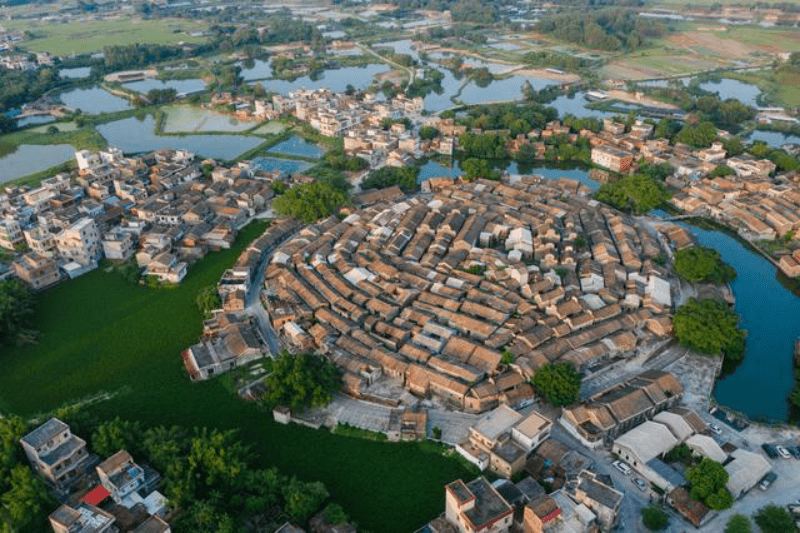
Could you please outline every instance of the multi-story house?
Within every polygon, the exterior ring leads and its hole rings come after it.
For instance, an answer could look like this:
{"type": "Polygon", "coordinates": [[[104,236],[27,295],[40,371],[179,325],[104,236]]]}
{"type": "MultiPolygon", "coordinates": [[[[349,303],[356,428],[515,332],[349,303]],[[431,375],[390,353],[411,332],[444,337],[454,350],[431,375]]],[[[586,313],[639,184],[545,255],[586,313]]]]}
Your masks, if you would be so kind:
{"type": "Polygon", "coordinates": [[[82,218],[67,228],[63,230],[55,236],[57,248],[60,255],[64,260],[76,262],[84,266],[92,265],[101,258],[102,251],[100,233],[96,223],[93,219],[87,218],[82,218]]]}
{"type": "Polygon", "coordinates": [[[34,470],[59,491],[63,491],[83,475],[83,471],[87,464],[89,457],[84,440],[72,434],[68,425],[56,418],[52,418],[22,438],[20,442],[34,470]]]}
{"type": "Polygon", "coordinates": [[[18,245],[24,242],[24,237],[22,231],[18,222],[14,220],[0,220],[0,247],[1,247],[13,250],[18,245]]]}
{"type": "Polygon", "coordinates": [[[39,290],[50,286],[58,282],[61,278],[57,262],[53,259],[40,254],[36,252],[29,252],[13,263],[14,272],[16,276],[33,290],[39,290]]]}
{"type": "Polygon", "coordinates": [[[107,512],[92,505],[86,503],[82,503],[74,508],[68,505],[62,505],[48,517],[52,528],[55,533],[116,533],[120,530],[114,525],[115,521],[114,516],[107,512]]]}
{"type": "Polygon", "coordinates": [[[101,483],[105,489],[109,491],[110,495],[115,502],[120,504],[133,493],[143,487],[145,483],[145,473],[143,469],[134,462],[130,454],[126,450],[121,450],[109,458],[102,462],[95,468],[101,483]]]}

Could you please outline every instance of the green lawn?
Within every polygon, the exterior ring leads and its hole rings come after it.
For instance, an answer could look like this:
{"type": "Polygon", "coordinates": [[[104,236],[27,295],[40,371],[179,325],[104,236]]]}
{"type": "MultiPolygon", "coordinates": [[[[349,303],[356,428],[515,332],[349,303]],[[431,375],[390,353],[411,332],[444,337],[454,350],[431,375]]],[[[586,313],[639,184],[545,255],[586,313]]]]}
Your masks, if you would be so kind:
{"type": "Polygon", "coordinates": [[[195,43],[204,41],[206,37],[192,37],[189,32],[206,29],[207,24],[184,20],[149,20],[126,19],[120,20],[85,21],[67,24],[25,21],[3,21],[3,27],[10,29],[24,29],[36,35],[35,39],[21,43],[20,47],[34,52],[47,51],[53,54],[62,56],[100,51],[106,45],[124,45],[136,43],[169,44],[177,44],[181,42],[195,43]]]}
{"type": "Polygon", "coordinates": [[[471,475],[454,459],[442,457],[441,449],[429,443],[390,444],[334,435],[327,431],[275,424],[267,412],[232,396],[218,380],[192,384],[182,366],[180,352],[200,336],[202,318],[193,301],[199,288],[217,283],[223,270],[233,263],[244,246],[264,230],[263,223],[246,227],[232,249],[211,255],[192,267],[179,288],[154,290],[125,283],[118,274],[97,270],[42,293],[38,299],[35,324],[42,334],[38,345],[7,350],[0,358],[0,411],[30,416],[103,391],[118,393],[112,400],[93,405],[88,410],[99,419],[120,418],[140,421],[146,426],[161,424],[239,429],[243,440],[251,446],[261,465],[274,465],[286,473],[307,480],[323,480],[333,496],[364,529],[380,533],[409,532],[444,510],[444,484],[454,479],[471,475]]]}

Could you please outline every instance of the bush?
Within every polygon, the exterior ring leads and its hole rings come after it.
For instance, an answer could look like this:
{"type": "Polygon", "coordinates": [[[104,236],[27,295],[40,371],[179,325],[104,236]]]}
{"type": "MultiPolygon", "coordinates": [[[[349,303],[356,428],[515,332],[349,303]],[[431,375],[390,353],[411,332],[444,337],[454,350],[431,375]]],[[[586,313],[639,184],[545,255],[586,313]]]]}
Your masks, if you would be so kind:
{"type": "Polygon", "coordinates": [[[726,484],[729,478],[728,472],[724,468],[721,463],[708,458],[704,458],[697,466],[687,469],[685,478],[691,483],[690,496],[692,500],[701,501],[712,510],[721,510],[729,508],[733,502],[733,498],[726,488],[726,484]]]}
{"type": "Polygon", "coordinates": [[[731,360],[739,360],[744,356],[745,334],[738,326],[740,317],[723,303],[712,299],[708,299],[699,301],[692,298],[677,310],[673,320],[674,333],[682,345],[698,352],[710,355],[716,355],[723,354],[731,360]]]}
{"type": "Polygon", "coordinates": [[[651,506],[641,510],[644,526],[651,531],[659,531],[665,529],[669,522],[669,516],[663,511],[656,507],[651,506]]]}
{"type": "Polygon", "coordinates": [[[711,282],[717,284],[732,282],[736,277],[736,271],[721,259],[720,253],[713,249],[705,247],[694,246],[676,251],[674,265],[676,273],[682,278],[690,282],[711,282]]]}
{"type": "Polygon", "coordinates": [[[196,302],[198,307],[205,317],[210,316],[212,311],[221,308],[222,303],[216,288],[215,286],[208,286],[200,289],[196,297],[196,302]]]}
{"type": "Polygon", "coordinates": [[[402,168],[386,166],[371,172],[362,182],[362,189],[381,189],[391,187],[395,185],[399,186],[401,190],[408,193],[418,191],[420,188],[417,178],[420,170],[418,166],[404,167],[402,168]]]}
{"type": "Polygon", "coordinates": [[[747,516],[740,514],[734,514],[728,521],[725,529],[725,533],[751,533],[752,529],[750,521],[747,516]]]}
{"type": "Polygon", "coordinates": [[[535,388],[537,393],[541,396],[551,405],[558,407],[572,404],[578,400],[580,392],[580,376],[571,363],[547,363],[537,370],[532,379],[532,383],[535,388]]]}

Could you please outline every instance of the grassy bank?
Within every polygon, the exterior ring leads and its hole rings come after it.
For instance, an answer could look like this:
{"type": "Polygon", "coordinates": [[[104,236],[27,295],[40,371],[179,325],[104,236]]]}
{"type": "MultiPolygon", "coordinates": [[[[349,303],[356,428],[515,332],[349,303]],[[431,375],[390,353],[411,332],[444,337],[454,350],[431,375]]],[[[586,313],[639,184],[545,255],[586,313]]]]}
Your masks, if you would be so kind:
{"type": "Polygon", "coordinates": [[[7,349],[0,359],[0,411],[32,416],[103,391],[116,393],[113,399],[86,408],[99,419],[120,418],[141,421],[144,426],[161,425],[202,426],[239,429],[243,441],[251,446],[260,464],[277,466],[284,472],[308,480],[323,480],[333,496],[364,529],[386,533],[411,531],[443,510],[443,484],[468,474],[457,461],[442,457],[441,450],[423,443],[384,443],[334,435],[328,431],[275,424],[263,409],[235,398],[219,381],[191,383],[182,366],[180,352],[200,336],[203,319],[193,300],[199,289],[217,282],[223,270],[232,264],[243,248],[263,230],[263,223],[247,226],[231,250],[212,254],[192,267],[178,289],[156,290],[126,283],[118,274],[97,270],[42,293],[37,300],[35,324],[42,334],[38,345],[7,349]]]}

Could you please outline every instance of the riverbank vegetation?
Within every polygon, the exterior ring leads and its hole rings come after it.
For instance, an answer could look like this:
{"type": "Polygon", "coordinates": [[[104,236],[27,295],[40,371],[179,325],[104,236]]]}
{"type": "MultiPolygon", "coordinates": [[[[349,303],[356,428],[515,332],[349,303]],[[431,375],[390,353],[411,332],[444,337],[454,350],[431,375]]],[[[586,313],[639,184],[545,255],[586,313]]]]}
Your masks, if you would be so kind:
{"type": "Polygon", "coordinates": [[[731,282],[736,278],[736,271],[721,259],[719,252],[710,248],[699,246],[693,246],[679,250],[675,253],[674,268],[676,274],[690,283],[703,282],[710,282],[718,285],[731,282]]]}
{"type": "Polygon", "coordinates": [[[739,328],[739,316],[725,304],[713,299],[697,300],[692,298],[678,308],[673,320],[674,333],[681,345],[688,348],[707,355],[724,355],[729,361],[738,361],[743,357],[745,345],[745,332],[739,328]]]}
{"type": "Polygon", "coordinates": [[[16,279],[8,279],[0,281],[0,346],[29,342],[35,339],[35,331],[31,330],[35,300],[31,291],[16,279]]]}

